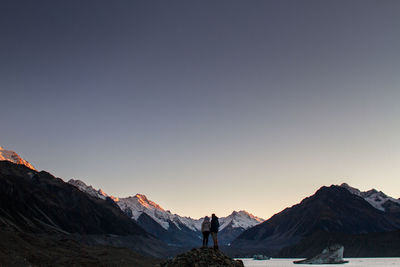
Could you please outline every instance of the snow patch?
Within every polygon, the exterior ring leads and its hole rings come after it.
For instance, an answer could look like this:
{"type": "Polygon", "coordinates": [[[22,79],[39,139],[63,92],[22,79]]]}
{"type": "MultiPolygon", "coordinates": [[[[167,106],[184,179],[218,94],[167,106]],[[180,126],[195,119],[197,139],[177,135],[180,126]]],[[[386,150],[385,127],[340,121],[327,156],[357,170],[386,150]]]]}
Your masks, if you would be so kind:
{"type": "Polygon", "coordinates": [[[363,198],[375,208],[382,211],[386,211],[383,205],[389,200],[399,204],[400,206],[400,200],[388,196],[381,191],[376,191],[378,190],[373,189],[366,191],[363,192],[356,188],[350,186],[346,183],[342,183],[340,186],[346,189],[353,194],[354,194],[363,198]]]}

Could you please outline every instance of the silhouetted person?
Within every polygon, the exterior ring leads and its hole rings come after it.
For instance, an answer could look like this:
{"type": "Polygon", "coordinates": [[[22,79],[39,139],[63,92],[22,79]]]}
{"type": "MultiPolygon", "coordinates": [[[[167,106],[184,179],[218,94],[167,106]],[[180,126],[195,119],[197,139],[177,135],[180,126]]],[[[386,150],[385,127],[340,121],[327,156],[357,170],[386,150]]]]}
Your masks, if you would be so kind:
{"type": "Polygon", "coordinates": [[[210,232],[211,225],[210,220],[208,216],[206,216],[201,226],[201,230],[203,235],[203,247],[207,247],[208,245],[208,239],[210,232]]]}
{"type": "Polygon", "coordinates": [[[210,232],[213,239],[214,245],[214,249],[218,249],[218,242],[217,235],[219,228],[219,224],[218,217],[214,214],[212,214],[211,225],[210,232]]]}

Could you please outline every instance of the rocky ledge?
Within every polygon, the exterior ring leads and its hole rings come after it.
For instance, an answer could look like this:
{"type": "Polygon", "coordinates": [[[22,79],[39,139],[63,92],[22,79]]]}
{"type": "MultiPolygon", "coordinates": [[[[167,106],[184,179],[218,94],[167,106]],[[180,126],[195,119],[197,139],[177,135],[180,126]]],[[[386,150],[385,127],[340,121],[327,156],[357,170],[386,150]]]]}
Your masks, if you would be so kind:
{"type": "Polygon", "coordinates": [[[197,248],[185,253],[179,255],[172,259],[166,261],[160,264],[161,267],[218,267],[222,266],[239,267],[244,267],[242,260],[234,260],[226,256],[221,252],[219,250],[215,250],[211,248],[197,248]]]}

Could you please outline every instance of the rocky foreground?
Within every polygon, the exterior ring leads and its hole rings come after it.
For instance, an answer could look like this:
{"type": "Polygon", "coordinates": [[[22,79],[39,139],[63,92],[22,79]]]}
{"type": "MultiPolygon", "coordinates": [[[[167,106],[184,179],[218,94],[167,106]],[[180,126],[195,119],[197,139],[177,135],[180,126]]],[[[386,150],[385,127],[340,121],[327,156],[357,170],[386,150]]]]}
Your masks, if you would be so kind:
{"type": "Polygon", "coordinates": [[[185,253],[179,255],[172,259],[166,261],[160,264],[161,267],[217,267],[221,266],[240,267],[244,267],[243,261],[239,260],[235,260],[226,256],[221,252],[219,250],[215,250],[211,248],[197,248],[185,253]]]}

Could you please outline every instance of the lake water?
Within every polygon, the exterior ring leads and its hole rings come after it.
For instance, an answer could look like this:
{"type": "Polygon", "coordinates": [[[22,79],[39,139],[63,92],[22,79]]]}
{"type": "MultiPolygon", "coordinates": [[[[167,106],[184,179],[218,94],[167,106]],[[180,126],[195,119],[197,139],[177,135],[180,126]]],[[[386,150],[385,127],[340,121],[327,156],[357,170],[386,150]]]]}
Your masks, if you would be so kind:
{"type": "Polygon", "coordinates": [[[264,266],[273,267],[280,267],[293,266],[291,267],[298,266],[298,267],[305,266],[331,266],[358,267],[362,267],[369,266],[367,267],[376,266],[382,267],[391,266],[400,266],[400,258],[344,258],[350,262],[345,264],[329,265],[317,265],[297,264],[293,264],[293,261],[298,259],[281,259],[261,260],[245,259],[241,259],[246,267],[266,267],[264,266]]]}

